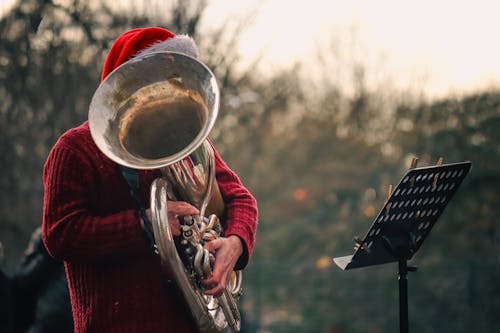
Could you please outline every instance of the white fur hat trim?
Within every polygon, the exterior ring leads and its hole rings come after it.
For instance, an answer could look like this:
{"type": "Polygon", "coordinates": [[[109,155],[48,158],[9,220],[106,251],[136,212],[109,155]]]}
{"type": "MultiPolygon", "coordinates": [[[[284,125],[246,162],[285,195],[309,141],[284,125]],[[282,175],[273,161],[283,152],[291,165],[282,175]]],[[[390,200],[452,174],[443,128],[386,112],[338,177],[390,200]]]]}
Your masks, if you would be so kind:
{"type": "Polygon", "coordinates": [[[185,54],[194,58],[198,58],[198,52],[197,47],[193,39],[187,35],[176,35],[178,36],[162,41],[160,41],[138,52],[136,56],[139,56],[156,52],[176,52],[180,53],[185,54]]]}

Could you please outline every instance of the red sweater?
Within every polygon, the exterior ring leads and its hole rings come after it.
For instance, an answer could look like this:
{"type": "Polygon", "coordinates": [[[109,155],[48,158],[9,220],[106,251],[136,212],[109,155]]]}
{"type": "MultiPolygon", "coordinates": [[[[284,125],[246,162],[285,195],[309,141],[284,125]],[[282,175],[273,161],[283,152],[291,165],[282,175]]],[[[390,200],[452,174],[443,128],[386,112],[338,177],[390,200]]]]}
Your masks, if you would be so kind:
{"type": "MultiPolygon", "coordinates": [[[[87,121],[80,126],[68,131],[60,138],[51,151],[45,164],[44,175],[45,196],[44,201],[43,230],[44,242],[49,252],[55,257],[64,260],[67,274],[73,312],[75,332],[155,332],[191,332],[188,315],[162,276],[158,256],[152,253],[140,224],[128,186],[116,164],[103,155],[92,140],[87,121]]],[[[246,265],[253,249],[257,224],[257,210],[256,201],[236,176],[226,165],[216,152],[216,177],[227,208],[225,236],[236,235],[244,242],[244,253],[236,265],[241,269],[246,265]]],[[[158,174],[157,171],[139,171],[141,196],[145,206],[149,207],[149,186],[158,174]]]]}

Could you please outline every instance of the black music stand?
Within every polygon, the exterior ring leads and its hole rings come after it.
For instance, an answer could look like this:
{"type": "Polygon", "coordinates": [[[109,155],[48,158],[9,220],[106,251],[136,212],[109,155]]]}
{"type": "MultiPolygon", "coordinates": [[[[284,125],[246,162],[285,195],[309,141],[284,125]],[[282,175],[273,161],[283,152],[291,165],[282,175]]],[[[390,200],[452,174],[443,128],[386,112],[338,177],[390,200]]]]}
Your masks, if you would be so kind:
{"type": "Polygon", "coordinates": [[[342,269],[346,270],[394,262],[398,262],[400,333],[408,333],[408,296],[407,273],[416,270],[416,267],[409,267],[407,263],[418,250],[441,214],[471,168],[471,162],[466,162],[409,169],[381,209],[363,240],[357,240],[358,245],[353,255],[333,258],[334,262],[342,269]]]}

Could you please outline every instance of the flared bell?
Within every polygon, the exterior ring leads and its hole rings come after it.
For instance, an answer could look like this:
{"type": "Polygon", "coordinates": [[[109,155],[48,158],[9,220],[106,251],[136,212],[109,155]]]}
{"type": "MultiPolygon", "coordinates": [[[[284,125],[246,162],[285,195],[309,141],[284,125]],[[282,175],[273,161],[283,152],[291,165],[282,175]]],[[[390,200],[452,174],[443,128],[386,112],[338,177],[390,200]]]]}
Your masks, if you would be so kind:
{"type": "Polygon", "coordinates": [[[93,139],[101,151],[112,160],[121,165],[137,169],[157,169],[177,162],[190,154],[200,146],[208,135],[216,120],[219,106],[219,90],[213,73],[201,62],[184,54],[171,52],[158,52],[134,58],[119,66],[101,82],[92,99],[89,110],[89,125],[93,139]]]}

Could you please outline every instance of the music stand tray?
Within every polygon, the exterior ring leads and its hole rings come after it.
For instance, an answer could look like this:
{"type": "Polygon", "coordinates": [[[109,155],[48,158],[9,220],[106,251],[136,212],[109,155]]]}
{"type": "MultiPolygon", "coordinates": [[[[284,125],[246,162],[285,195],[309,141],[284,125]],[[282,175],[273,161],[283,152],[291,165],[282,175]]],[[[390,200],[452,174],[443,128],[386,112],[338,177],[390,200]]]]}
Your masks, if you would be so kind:
{"type": "Polygon", "coordinates": [[[470,170],[472,163],[468,161],[464,162],[409,169],[400,181],[374,220],[370,228],[363,239],[359,240],[358,247],[352,255],[333,258],[338,267],[345,270],[395,262],[399,263],[400,319],[400,326],[401,332],[408,332],[407,303],[407,271],[413,271],[414,267],[408,267],[407,261],[411,259],[421,246],[452,197],[457,191],[463,180],[470,170]]]}

